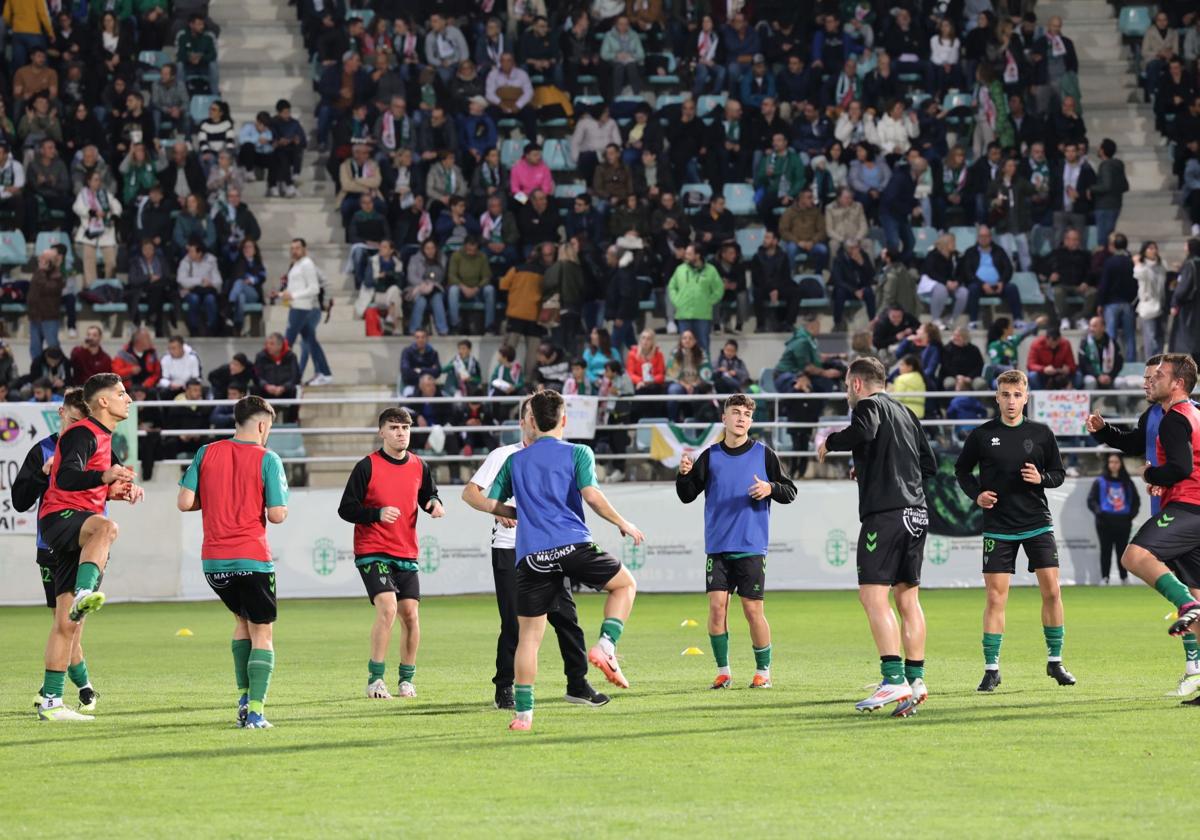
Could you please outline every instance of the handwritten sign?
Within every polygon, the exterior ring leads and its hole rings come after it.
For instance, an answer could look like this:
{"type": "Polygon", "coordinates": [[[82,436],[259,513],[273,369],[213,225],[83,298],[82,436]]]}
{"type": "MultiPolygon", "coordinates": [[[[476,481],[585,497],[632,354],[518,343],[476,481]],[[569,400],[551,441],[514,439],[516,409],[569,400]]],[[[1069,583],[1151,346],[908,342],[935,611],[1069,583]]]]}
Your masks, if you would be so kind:
{"type": "Polygon", "coordinates": [[[1086,434],[1086,419],[1090,411],[1090,393],[1073,390],[1062,391],[1037,391],[1033,393],[1030,414],[1031,420],[1047,424],[1055,434],[1061,436],[1081,436],[1086,434]]]}

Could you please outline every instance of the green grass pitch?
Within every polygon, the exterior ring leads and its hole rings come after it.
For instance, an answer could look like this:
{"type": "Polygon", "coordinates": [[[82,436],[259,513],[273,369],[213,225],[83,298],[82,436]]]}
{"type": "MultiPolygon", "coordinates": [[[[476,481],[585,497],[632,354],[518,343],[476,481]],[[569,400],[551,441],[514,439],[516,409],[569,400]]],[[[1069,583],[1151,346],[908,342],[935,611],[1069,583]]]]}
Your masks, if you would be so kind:
{"type": "MultiPolygon", "coordinates": [[[[423,638],[413,701],[371,702],[364,697],[370,608],[365,600],[282,601],[276,633],[277,666],[268,703],[271,732],[235,729],[229,617],[219,603],[111,605],[88,621],[85,648],[102,704],[93,724],[57,725],[36,722],[31,709],[50,614],[45,609],[5,608],[0,617],[0,836],[173,837],[357,837],[380,833],[422,837],[845,836],[913,832],[927,836],[1163,837],[1191,817],[1199,710],[1162,697],[1183,670],[1182,646],[1166,635],[1166,603],[1145,586],[1066,590],[1066,662],[1080,684],[1062,689],[1045,676],[1037,591],[1013,590],[1001,662],[1005,682],[995,695],[979,696],[982,591],[932,591],[923,596],[929,623],[928,679],[931,699],[912,720],[857,714],[852,706],[878,677],[877,661],[855,593],[771,593],[766,608],[774,633],[773,691],[750,692],[753,659],[740,609],[731,609],[732,663],[737,690],[711,693],[704,595],[641,595],[619,646],[632,687],[601,710],[562,703],[564,680],[552,633],[543,647],[534,732],[506,732],[509,715],[490,708],[496,613],[491,597],[428,598],[422,606],[423,638]],[[680,656],[692,644],[706,655],[680,656]]],[[[579,599],[588,642],[598,634],[601,600],[592,594],[579,599]]],[[[387,683],[395,689],[397,660],[388,659],[387,683]]]]}

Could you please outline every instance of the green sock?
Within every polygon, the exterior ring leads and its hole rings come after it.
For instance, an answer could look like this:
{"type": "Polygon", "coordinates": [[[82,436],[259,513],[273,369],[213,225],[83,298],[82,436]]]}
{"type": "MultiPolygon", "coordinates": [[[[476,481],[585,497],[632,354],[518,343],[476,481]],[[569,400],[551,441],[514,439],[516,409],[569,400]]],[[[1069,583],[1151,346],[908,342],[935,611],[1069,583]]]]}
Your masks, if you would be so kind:
{"type": "Polygon", "coordinates": [[[406,665],[401,663],[399,667],[399,678],[401,682],[412,682],[415,672],[415,665],[406,665]]]}
{"type": "Polygon", "coordinates": [[[44,673],[42,696],[48,699],[63,697],[65,685],[66,671],[56,671],[46,670],[44,673]]]}
{"type": "Polygon", "coordinates": [[[532,712],[534,704],[533,686],[529,685],[515,684],[515,710],[518,712],[532,712]]]}
{"type": "Polygon", "coordinates": [[[75,589],[76,594],[83,589],[94,590],[98,583],[100,575],[100,569],[96,564],[88,562],[86,563],[81,562],[78,567],[76,578],[75,589]]]}
{"type": "Polygon", "coordinates": [[[757,670],[764,671],[769,671],[771,663],[772,646],[769,644],[762,648],[753,647],[754,656],[757,670]]]}
{"type": "Polygon", "coordinates": [[[1177,609],[1195,600],[1186,586],[1173,574],[1169,572],[1159,577],[1154,584],[1155,589],[1165,598],[1173,603],[1177,609]]]}
{"type": "Polygon", "coordinates": [[[1044,626],[1043,629],[1049,659],[1052,661],[1060,661],[1061,657],[1064,638],[1064,626],[1060,625],[1058,626],[1044,626]]]}
{"type": "Polygon", "coordinates": [[[377,681],[385,678],[386,670],[385,662],[378,662],[374,660],[369,660],[368,667],[368,685],[377,681]]]}
{"type": "Polygon", "coordinates": [[[249,711],[262,714],[274,666],[274,654],[272,650],[254,649],[250,651],[247,669],[249,676],[249,711]]]}
{"type": "Polygon", "coordinates": [[[985,633],[983,635],[983,649],[986,666],[996,666],[998,669],[998,664],[1003,634],[997,633],[985,633]]]}
{"type": "Polygon", "coordinates": [[[891,685],[898,685],[905,682],[904,669],[903,663],[900,656],[880,656],[881,664],[881,671],[884,683],[891,685]]]}
{"type": "Polygon", "coordinates": [[[618,641],[623,631],[624,623],[620,619],[614,618],[605,618],[602,624],[601,631],[601,635],[606,637],[615,645],[618,641]]]}
{"type": "Polygon", "coordinates": [[[721,634],[715,635],[710,634],[710,641],[716,664],[719,668],[725,668],[729,666],[729,634],[726,632],[721,634]]]}
{"type": "Polygon", "coordinates": [[[904,673],[905,677],[910,683],[918,678],[923,680],[925,669],[925,660],[912,660],[906,659],[904,662],[904,673]]]}
{"type": "Polygon", "coordinates": [[[1186,659],[1190,671],[1200,666],[1200,644],[1195,633],[1185,633],[1182,638],[1186,659]]]}
{"type": "Polygon", "coordinates": [[[248,663],[251,652],[251,641],[247,639],[233,639],[231,646],[235,669],[235,683],[239,695],[248,694],[250,683],[248,671],[248,663]]]}
{"type": "Polygon", "coordinates": [[[71,681],[76,687],[81,688],[89,684],[89,677],[85,659],[76,664],[68,667],[67,673],[71,681]]]}

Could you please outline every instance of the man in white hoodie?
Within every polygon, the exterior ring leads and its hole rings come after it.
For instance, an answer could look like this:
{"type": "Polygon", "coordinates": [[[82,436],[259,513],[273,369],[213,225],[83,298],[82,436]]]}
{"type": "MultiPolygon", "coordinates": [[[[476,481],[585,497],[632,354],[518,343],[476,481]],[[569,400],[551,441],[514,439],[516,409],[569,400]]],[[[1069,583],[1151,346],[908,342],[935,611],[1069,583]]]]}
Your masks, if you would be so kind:
{"type": "Polygon", "coordinates": [[[198,356],[190,346],[186,344],[182,336],[175,335],[170,338],[168,344],[168,354],[161,359],[161,376],[158,385],[168,399],[182,393],[190,379],[199,379],[201,375],[201,368],[198,356]]]}
{"type": "Polygon", "coordinates": [[[311,386],[331,384],[333,380],[323,349],[317,339],[316,334],[322,315],[320,274],[314,262],[307,254],[306,241],[300,237],[292,240],[290,247],[292,262],[287,274],[287,286],[280,298],[290,307],[286,336],[287,344],[294,347],[298,336],[304,340],[299,361],[300,376],[305,372],[310,352],[312,354],[316,376],[305,384],[311,386]]]}

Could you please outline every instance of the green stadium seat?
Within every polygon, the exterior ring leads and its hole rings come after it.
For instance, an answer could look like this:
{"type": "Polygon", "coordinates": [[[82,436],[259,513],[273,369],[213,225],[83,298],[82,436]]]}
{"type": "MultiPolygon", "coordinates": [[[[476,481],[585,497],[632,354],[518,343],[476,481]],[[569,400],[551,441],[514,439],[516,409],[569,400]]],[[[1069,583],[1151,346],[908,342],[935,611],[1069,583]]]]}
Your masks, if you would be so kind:
{"type": "Polygon", "coordinates": [[[1011,281],[1017,288],[1020,294],[1021,302],[1024,306],[1035,305],[1041,305],[1045,303],[1045,297],[1040,287],[1036,274],[1029,272],[1018,272],[1013,273],[1011,281]]]}

